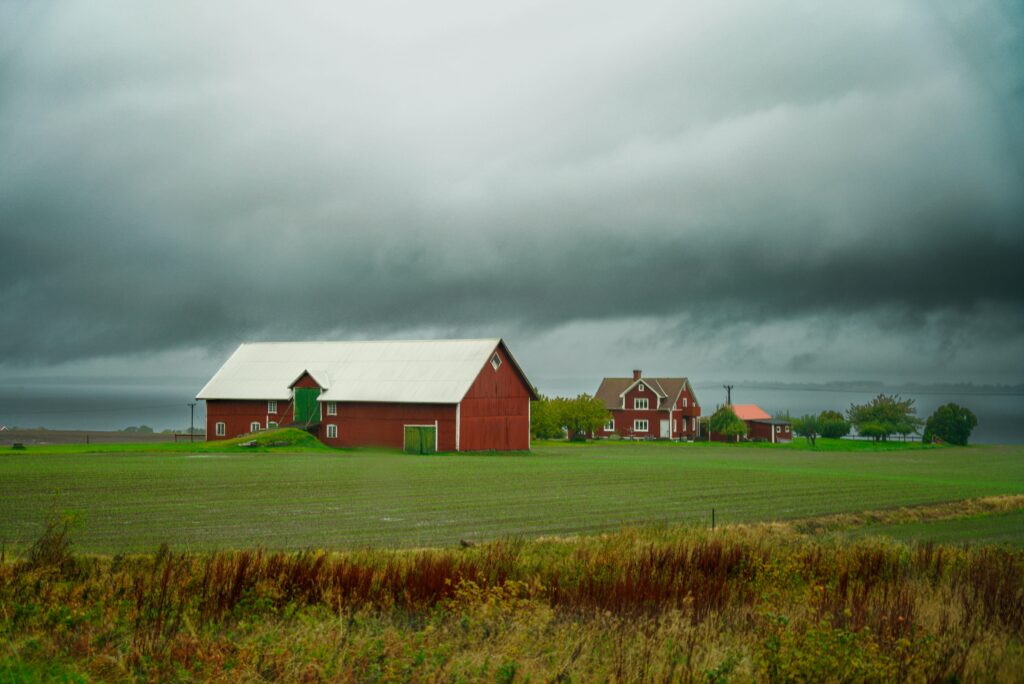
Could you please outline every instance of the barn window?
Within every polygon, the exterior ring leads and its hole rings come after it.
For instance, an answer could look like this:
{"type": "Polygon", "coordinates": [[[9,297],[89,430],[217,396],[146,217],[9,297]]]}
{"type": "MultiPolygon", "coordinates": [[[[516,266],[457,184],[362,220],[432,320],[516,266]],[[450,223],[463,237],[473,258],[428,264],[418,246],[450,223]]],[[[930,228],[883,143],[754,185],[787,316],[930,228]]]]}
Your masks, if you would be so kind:
{"type": "Polygon", "coordinates": [[[776,433],[781,433],[781,426],[776,426],[775,429],[776,433]]]}
{"type": "Polygon", "coordinates": [[[332,439],[336,439],[338,435],[337,425],[333,424],[327,424],[327,438],[332,439]]]}
{"type": "Polygon", "coordinates": [[[268,421],[268,429],[274,429],[278,428],[278,423],[275,421],[268,421]]]}
{"type": "Polygon", "coordinates": [[[495,371],[497,371],[501,365],[502,361],[498,353],[496,351],[490,359],[490,363],[495,371]]]}
{"type": "Polygon", "coordinates": [[[607,421],[604,425],[604,430],[609,432],[615,430],[615,423],[614,419],[607,421]]]}
{"type": "Polygon", "coordinates": [[[648,420],[644,419],[635,419],[634,422],[634,432],[647,432],[649,428],[648,420]]]}
{"type": "Polygon", "coordinates": [[[270,414],[277,414],[277,401],[273,400],[267,401],[267,412],[270,414]]]}
{"type": "Polygon", "coordinates": [[[638,386],[638,391],[642,391],[641,392],[645,391],[645,387],[643,383],[640,383],[638,386]]]}
{"type": "Polygon", "coordinates": [[[649,400],[646,398],[634,398],[634,410],[647,410],[649,407],[649,400]]]}
{"type": "Polygon", "coordinates": [[[215,432],[216,436],[226,436],[226,424],[223,422],[217,422],[215,425],[215,432]]]}
{"type": "Polygon", "coordinates": [[[327,414],[331,416],[337,415],[337,406],[336,402],[327,402],[327,414]]]}
{"type": "Polygon", "coordinates": [[[261,429],[261,425],[258,421],[254,421],[250,423],[250,432],[256,432],[260,430],[261,429]]]}

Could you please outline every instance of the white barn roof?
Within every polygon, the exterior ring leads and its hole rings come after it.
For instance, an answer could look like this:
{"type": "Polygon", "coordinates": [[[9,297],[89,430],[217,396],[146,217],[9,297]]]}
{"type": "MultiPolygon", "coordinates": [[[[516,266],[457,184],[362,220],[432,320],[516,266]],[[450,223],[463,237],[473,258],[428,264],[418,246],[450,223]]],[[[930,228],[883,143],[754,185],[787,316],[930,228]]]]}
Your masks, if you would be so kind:
{"type": "Polygon", "coordinates": [[[198,394],[197,399],[266,399],[289,400],[291,396],[290,386],[307,370],[325,390],[320,396],[321,401],[353,402],[456,403],[461,401],[485,364],[502,341],[494,338],[462,340],[306,342],[248,343],[239,347],[198,394]]]}

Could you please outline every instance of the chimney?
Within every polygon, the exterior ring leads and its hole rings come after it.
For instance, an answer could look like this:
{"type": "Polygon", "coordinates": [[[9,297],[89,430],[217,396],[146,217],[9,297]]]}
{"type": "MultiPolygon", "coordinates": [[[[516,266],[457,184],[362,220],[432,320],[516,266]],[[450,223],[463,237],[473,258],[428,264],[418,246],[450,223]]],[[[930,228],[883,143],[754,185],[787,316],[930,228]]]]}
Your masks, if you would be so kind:
{"type": "Polygon", "coordinates": [[[633,370],[633,377],[634,381],[637,380],[641,379],[642,371],[640,370],[633,370]]]}

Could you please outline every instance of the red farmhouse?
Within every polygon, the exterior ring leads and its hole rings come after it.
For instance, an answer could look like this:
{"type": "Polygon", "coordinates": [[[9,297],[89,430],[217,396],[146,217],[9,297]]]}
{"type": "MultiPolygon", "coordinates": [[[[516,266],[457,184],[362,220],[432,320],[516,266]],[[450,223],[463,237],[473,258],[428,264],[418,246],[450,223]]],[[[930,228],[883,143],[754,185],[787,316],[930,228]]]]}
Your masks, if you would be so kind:
{"type": "MultiPolygon", "coordinates": [[[[750,404],[748,405],[731,405],[736,416],[746,423],[748,430],[747,439],[768,441],[773,442],[792,441],[792,433],[790,421],[773,418],[757,405],[750,404]]],[[[725,437],[716,433],[712,433],[712,438],[716,441],[726,441],[725,437]]]]}
{"type": "Polygon", "coordinates": [[[595,433],[595,437],[606,437],[617,434],[623,437],[674,439],[692,439],[697,435],[700,406],[692,387],[686,378],[643,378],[641,370],[634,370],[632,378],[604,378],[595,395],[612,414],[613,418],[595,433]]]}
{"type": "Polygon", "coordinates": [[[370,445],[398,447],[416,451],[527,450],[530,446],[530,401],[538,396],[501,339],[477,340],[381,341],[256,343],[241,345],[196,397],[207,402],[207,440],[220,440],[283,425],[305,429],[328,445],[342,447],[370,445]]]}

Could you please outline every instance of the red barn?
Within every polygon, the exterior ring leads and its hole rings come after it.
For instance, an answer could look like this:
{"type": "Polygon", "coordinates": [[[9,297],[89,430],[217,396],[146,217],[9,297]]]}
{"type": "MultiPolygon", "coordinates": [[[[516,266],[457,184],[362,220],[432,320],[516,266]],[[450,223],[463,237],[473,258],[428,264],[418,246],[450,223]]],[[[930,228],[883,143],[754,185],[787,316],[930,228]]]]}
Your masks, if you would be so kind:
{"type": "Polygon", "coordinates": [[[614,434],[634,438],[691,439],[697,435],[700,406],[692,387],[686,378],[644,378],[640,370],[634,370],[632,378],[604,378],[595,395],[612,414],[613,418],[595,433],[595,437],[608,437],[614,434]]]}
{"type": "MultiPolygon", "coordinates": [[[[787,442],[792,440],[792,430],[790,421],[773,418],[757,405],[751,404],[747,405],[732,405],[733,410],[737,417],[745,422],[748,430],[746,439],[753,440],[760,440],[772,442],[787,442]]],[[[716,441],[727,441],[725,437],[717,433],[712,433],[711,438],[716,441]]]]}
{"type": "Polygon", "coordinates": [[[241,345],[197,395],[207,406],[207,440],[219,440],[284,425],[306,429],[328,445],[342,447],[371,445],[396,447],[418,452],[500,450],[525,450],[530,448],[530,401],[537,398],[536,392],[501,339],[476,340],[380,341],[256,343],[241,345]]]}

